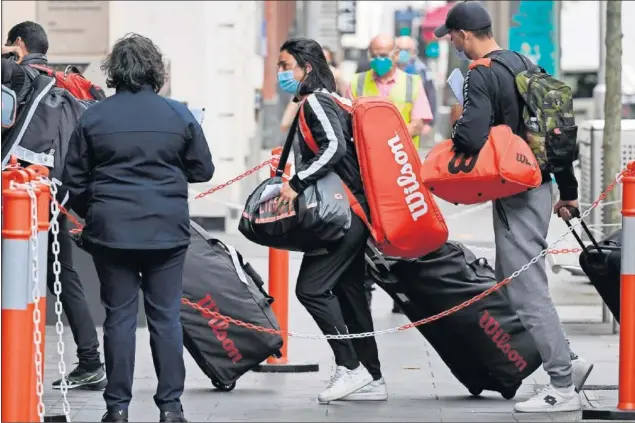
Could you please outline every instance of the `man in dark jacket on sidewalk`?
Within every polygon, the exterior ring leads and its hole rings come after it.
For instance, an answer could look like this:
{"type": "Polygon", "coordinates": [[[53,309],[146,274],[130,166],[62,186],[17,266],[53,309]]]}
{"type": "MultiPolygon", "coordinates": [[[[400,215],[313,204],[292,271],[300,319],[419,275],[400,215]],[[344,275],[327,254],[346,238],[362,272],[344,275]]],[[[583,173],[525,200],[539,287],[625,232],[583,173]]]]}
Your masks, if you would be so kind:
{"type": "MultiPolygon", "coordinates": [[[[61,265],[59,278],[62,286],[60,297],[64,312],[67,317],[74,340],[77,346],[78,366],[65,377],[69,389],[79,388],[88,389],[104,389],[106,385],[106,377],[100,357],[98,339],[95,326],[85,298],[82,284],[73,266],[72,241],[69,236],[68,220],[63,214],[58,215],[59,231],[58,239],[60,246],[58,259],[61,265]]],[[[6,45],[2,52],[13,50],[19,59],[2,57],[2,82],[16,91],[19,103],[25,100],[26,93],[22,90],[26,78],[24,66],[31,64],[47,64],[48,39],[44,30],[39,24],[26,21],[15,26],[9,31],[6,45]]],[[[53,270],[54,256],[51,246],[54,237],[49,234],[49,243],[47,267],[47,284],[50,292],[54,293],[55,274],[53,270]]],[[[62,380],[53,381],[53,388],[60,389],[62,380]]]]}

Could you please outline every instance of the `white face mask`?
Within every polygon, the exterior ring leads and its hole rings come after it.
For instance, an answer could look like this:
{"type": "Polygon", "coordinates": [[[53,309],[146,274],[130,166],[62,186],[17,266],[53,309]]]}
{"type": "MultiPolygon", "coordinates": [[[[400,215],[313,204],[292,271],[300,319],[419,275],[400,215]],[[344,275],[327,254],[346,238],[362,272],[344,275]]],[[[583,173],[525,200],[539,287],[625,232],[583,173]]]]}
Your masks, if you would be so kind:
{"type": "Polygon", "coordinates": [[[455,54],[458,59],[463,61],[467,61],[471,60],[469,58],[463,50],[459,50],[455,48],[455,54]]]}

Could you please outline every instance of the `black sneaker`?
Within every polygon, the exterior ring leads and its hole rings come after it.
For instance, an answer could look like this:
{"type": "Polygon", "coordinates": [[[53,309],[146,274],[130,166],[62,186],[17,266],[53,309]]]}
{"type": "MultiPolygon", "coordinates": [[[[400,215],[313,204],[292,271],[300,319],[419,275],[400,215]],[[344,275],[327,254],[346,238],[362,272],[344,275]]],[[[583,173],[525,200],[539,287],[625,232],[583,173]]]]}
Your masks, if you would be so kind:
{"type": "Polygon", "coordinates": [[[161,410],[160,413],[160,422],[188,422],[188,421],[184,416],[183,410],[179,411],[169,411],[161,410]]]}
{"type": "MultiPolygon", "coordinates": [[[[87,370],[83,368],[81,364],[80,364],[66,376],[66,381],[68,389],[104,390],[107,384],[106,376],[105,372],[101,366],[94,370],[87,370]]],[[[52,385],[53,389],[61,389],[61,379],[54,381],[52,385]]]]}
{"type": "Polygon", "coordinates": [[[128,410],[108,410],[102,417],[101,422],[115,422],[120,423],[118,422],[127,423],[128,421],[128,410]]]}

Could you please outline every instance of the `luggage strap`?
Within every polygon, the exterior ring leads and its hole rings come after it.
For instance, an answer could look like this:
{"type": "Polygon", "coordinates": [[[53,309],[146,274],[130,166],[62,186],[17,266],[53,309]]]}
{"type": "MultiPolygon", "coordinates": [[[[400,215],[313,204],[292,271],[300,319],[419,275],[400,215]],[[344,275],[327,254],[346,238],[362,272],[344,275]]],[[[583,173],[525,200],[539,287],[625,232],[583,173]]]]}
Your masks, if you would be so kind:
{"type": "MultiPolygon", "coordinates": [[[[294,138],[297,131],[300,116],[300,112],[298,111],[295,116],[287,135],[279,161],[276,171],[275,175],[279,177],[283,176],[285,169],[292,147],[294,138]]],[[[302,108],[302,104],[300,104],[300,109],[302,108]]]]}
{"type": "MultiPolygon", "coordinates": [[[[591,232],[587,225],[580,217],[580,210],[577,208],[567,207],[573,217],[578,219],[584,231],[593,245],[593,248],[600,252],[603,250],[612,251],[620,249],[620,247],[616,247],[607,245],[600,246],[591,232]]],[[[573,227],[569,221],[564,221],[577,241],[585,253],[589,254],[589,248],[586,246],[577,232],[573,227]]]]}
{"type": "Polygon", "coordinates": [[[54,155],[47,153],[36,153],[23,147],[18,145],[14,148],[13,154],[20,160],[33,164],[38,165],[42,165],[50,168],[54,168],[54,155]]]}

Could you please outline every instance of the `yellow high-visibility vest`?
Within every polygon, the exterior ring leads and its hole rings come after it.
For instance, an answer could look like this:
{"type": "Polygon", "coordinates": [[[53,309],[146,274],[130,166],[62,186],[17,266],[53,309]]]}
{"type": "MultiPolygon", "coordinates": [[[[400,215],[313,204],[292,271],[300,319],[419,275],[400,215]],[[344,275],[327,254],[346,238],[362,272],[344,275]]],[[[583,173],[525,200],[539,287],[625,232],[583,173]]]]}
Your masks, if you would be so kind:
{"type": "MultiPolygon", "coordinates": [[[[414,106],[415,96],[417,88],[422,84],[420,76],[397,71],[396,76],[396,82],[390,91],[389,96],[400,112],[406,123],[410,123],[411,119],[411,112],[414,106]]],[[[358,73],[354,75],[351,81],[351,92],[353,98],[364,96],[381,96],[380,92],[374,79],[373,71],[358,73]]],[[[419,148],[420,137],[417,136],[412,138],[416,148],[419,148]]]]}

